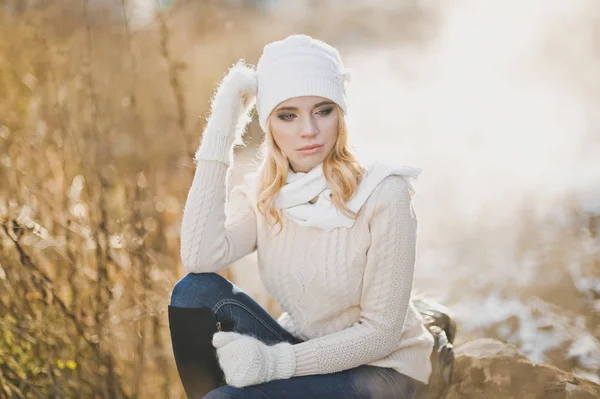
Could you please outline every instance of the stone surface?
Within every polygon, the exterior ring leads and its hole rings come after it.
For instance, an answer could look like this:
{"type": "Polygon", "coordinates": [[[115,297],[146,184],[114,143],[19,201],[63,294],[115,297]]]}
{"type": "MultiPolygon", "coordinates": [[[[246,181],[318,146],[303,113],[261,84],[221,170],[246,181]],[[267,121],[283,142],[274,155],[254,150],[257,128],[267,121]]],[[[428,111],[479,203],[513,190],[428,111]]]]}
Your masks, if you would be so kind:
{"type": "Polygon", "coordinates": [[[499,399],[517,398],[522,399],[536,398],[553,399],[563,398],[584,399],[600,399],[600,385],[578,377],[549,365],[535,363],[529,360],[513,346],[494,339],[477,339],[468,342],[455,349],[456,358],[452,383],[445,395],[445,399],[468,399],[472,398],[499,399]]]}

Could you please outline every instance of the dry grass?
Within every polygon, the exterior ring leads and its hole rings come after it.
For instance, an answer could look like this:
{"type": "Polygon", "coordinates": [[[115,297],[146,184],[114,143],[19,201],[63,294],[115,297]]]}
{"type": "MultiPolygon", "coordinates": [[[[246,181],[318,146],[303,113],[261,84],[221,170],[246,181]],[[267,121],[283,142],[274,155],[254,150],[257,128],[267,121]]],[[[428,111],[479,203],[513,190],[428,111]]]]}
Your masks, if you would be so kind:
{"type": "MultiPolygon", "coordinates": [[[[182,394],[172,359],[165,312],[171,288],[183,273],[179,260],[179,218],[193,172],[192,154],[198,142],[203,121],[196,116],[206,113],[212,89],[224,71],[240,54],[234,46],[217,51],[208,32],[180,29],[172,34],[179,9],[158,16],[152,25],[134,32],[125,19],[94,8],[83,1],[41,8],[10,16],[0,8],[0,164],[0,359],[0,397],[176,397],[182,394]],[[186,61],[202,69],[186,69],[186,61]],[[186,37],[191,32],[198,37],[186,37]]],[[[194,11],[198,26],[218,25],[217,8],[209,4],[194,11]]],[[[228,40],[228,32],[219,32],[220,41],[228,40]]],[[[112,7],[125,15],[128,8],[112,7]]]]}

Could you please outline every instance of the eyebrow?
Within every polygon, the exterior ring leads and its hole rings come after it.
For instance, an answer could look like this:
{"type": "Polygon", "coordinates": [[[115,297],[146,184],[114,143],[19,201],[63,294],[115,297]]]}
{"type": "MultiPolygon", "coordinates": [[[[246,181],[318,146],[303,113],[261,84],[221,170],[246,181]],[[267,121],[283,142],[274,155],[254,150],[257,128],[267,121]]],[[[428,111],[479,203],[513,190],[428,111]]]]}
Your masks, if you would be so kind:
{"type": "MultiPolygon", "coordinates": [[[[297,111],[298,109],[297,107],[285,106],[283,107],[277,108],[277,111],[285,111],[283,110],[292,111],[297,111]]],[[[334,102],[330,101],[323,101],[319,103],[318,103],[313,106],[313,109],[319,107],[323,105],[334,104],[336,104],[334,102]]]]}

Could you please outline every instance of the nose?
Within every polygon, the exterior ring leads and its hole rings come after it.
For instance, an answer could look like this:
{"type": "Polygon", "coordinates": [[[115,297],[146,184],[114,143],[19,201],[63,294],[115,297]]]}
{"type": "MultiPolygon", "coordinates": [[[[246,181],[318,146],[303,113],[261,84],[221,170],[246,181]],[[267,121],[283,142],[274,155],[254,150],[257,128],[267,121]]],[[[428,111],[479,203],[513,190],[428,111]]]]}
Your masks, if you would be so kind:
{"type": "Polygon", "coordinates": [[[311,116],[307,117],[309,118],[306,118],[302,126],[302,132],[301,136],[307,138],[313,137],[319,133],[317,122],[315,118],[311,116]]]}

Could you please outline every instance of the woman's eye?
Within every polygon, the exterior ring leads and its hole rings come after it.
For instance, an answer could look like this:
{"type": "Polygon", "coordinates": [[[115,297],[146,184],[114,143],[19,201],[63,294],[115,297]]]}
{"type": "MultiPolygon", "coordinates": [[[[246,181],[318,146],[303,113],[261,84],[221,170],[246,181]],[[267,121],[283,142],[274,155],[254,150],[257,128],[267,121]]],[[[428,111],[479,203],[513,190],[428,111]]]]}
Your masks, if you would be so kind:
{"type": "Polygon", "coordinates": [[[289,121],[296,115],[292,114],[279,114],[278,116],[281,120],[288,121],[289,121]]]}
{"type": "Polygon", "coordinates": [[[318,113],[324,116],[329,115],[333,110],[333,108],[328,108],[318,111],[318,113]]]}

